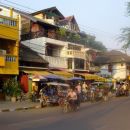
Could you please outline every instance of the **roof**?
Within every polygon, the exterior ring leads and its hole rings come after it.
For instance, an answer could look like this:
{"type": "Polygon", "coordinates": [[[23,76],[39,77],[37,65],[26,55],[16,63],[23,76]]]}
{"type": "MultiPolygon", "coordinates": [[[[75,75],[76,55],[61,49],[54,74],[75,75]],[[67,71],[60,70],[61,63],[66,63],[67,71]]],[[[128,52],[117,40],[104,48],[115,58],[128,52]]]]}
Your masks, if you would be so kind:
{"type": "MultiPolygon", "coordinates": [[[[41,11],[37,11],[33,13],[30,14],[33,15],[33,16],[40,13],[45,13],[50,12],[50,13],[55,12],[55,17],[56,16],[61,17],[59,18],[64,19],[64,17],[62,13],[55,7],[50,7],[50,8],[39,10],[41,11]]],[[[53,13],[53,14],[54,14],[54,13],[53,13]]]]}
{"type": "MultiPolygon", "coordinates": [[[[13,9],[14,11],[24,17],[29,19],[34,22],[39,22],[43,24],[48,25],[54,27],[59,27],[55,25],[53,25],[48,23],[43,20],[39,19],[35,17],[30,14],[23,11],[18,10],[14,8],[13,9]]],[[[10,7],[4,5],[0,5],[0,6],[5,8],[10,9],[10,7]]]]}
{"type": "Polygon", "coordinates": [[[93,62],[96,64],[104,64],[117,63],[124,62],[129,64],[130,62],[130,56],[129,56],[126,54],[119,51],[113,50],[111,51],[103,53],[101,56],[96,57],[95,61],[93,62]]]}
{"type": "Polygon", "coordinates": [[[37,63],[49,63],[47,61],[40,56],[39,56],[37,52],[26,46],[22,44],[20,44],[20,53],[19,51],[20,54],[19,55],[20,59],[19,57],[20,61],[34,62],[37,63]]]}
{"type": "Polygon", "coordinates": [[[60,20],[59,21],[59,25],[61,26],[66,25],[71,22],[73,22],[73,19],[79,30],[79,27],[75,18],[73,14],[72,16],[65,17],[64,19],[60,20]]]}
{"type": "Polygon", "coordinates": [[[75,19],[74,15],[66,17],[58,22],[60,23],[58,24],[62,25],[66,24],[70,22],[72,22],[73,18],[75,21],[77,25],[77,23],[75,19]]]}

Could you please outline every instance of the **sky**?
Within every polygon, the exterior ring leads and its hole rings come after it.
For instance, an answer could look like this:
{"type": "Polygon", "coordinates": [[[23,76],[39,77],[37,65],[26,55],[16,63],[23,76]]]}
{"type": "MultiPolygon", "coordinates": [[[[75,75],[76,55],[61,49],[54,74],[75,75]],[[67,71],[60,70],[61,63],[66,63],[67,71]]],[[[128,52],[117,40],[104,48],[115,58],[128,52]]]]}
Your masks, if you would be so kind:
{"type": "Polygon", "coordinates": [[[86,33],[91,34],[96,36],[96,40],[100,41],[105,45],[108,50],[115,49],[120,49],[122,45],[122,43],[120,43],[119,39],[121,32],[121,28],[127,27],[130,26],[130,17],[127,16],[127,10],[126,12],[127,4],[128,0],[0,0],[0,2],[4,3],[6,5],[11,5],[20,9],[32,12],[43,9],[51,7],[56,6],[63,15],[66,16],[74,15],[79,25],[81,30],[85,31],[86,33]],[[17,3],[26,7],[28,8],[26,8],[10,3],[11,2],[17,3]],[[30,8],[34,10],[26,9],[30,8]]]}

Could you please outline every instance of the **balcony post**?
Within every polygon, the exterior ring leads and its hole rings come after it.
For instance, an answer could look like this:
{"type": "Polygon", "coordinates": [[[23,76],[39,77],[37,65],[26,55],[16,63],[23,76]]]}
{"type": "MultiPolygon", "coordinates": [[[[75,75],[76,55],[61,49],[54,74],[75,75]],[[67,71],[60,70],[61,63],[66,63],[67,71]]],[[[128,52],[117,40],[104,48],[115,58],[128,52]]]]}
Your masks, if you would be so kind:
{"type": "Polygon", "coordinates": [[[10,8],[10,17],[13,17],[13,8],[10,8]]]}

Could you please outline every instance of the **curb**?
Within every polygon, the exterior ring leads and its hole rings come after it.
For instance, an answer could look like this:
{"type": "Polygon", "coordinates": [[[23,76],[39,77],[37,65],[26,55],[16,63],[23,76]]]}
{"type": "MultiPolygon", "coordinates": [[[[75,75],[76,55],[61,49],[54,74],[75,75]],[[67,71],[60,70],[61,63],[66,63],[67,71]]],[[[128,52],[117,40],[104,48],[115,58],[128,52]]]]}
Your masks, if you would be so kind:
{"type": "Polygon", "coordinates": [[[25,110],[34,109],[38,109],[42,107],[38,105],[36,106],[24,107],[15,108],[7,109],[0,109],[0,113],[3,112],[9,112],[18,111],[25,110]]]}

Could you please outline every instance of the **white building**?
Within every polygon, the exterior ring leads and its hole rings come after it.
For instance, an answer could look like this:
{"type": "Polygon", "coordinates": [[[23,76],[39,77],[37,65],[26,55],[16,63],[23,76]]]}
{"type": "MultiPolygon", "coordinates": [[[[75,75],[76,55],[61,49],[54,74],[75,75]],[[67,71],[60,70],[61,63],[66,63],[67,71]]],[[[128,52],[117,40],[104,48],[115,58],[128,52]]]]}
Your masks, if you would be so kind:
{"type": "Polygon", "coordinates": [[[117,51],[113,51],[115,50],[111,51],[100,56],[96,58],[95,63],[98,65],[100,65],[100,75],[104,76],[105,77],[111,77],[117,80],[123,80],[127,78],[128,78],[130,72],[129,68],[130,64],[130,56],[127,55],[121,52],[117,51]]]}

